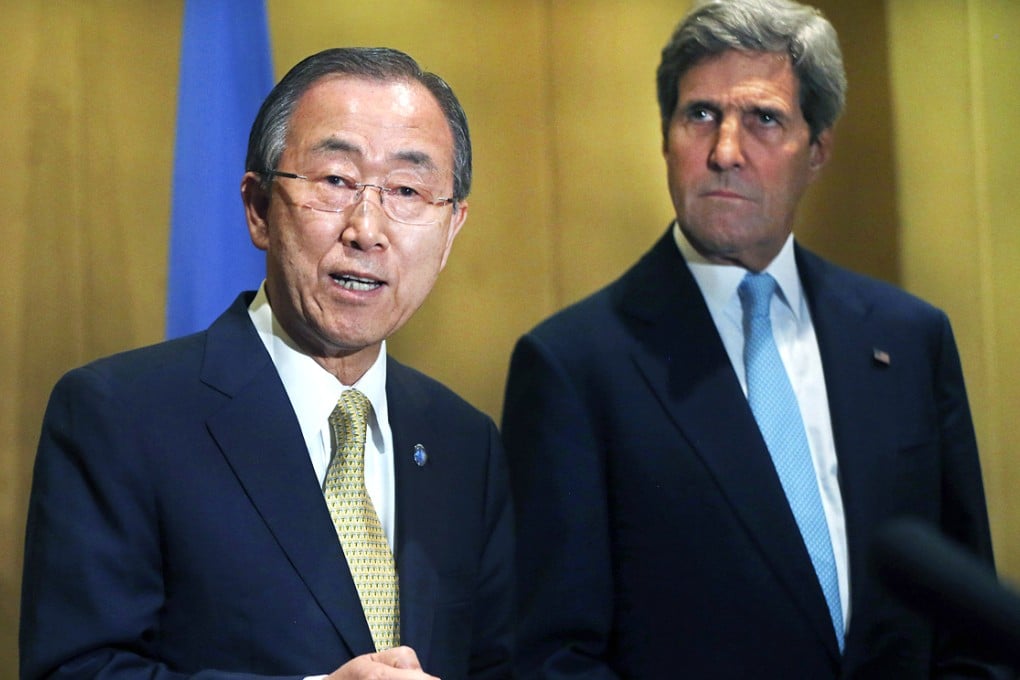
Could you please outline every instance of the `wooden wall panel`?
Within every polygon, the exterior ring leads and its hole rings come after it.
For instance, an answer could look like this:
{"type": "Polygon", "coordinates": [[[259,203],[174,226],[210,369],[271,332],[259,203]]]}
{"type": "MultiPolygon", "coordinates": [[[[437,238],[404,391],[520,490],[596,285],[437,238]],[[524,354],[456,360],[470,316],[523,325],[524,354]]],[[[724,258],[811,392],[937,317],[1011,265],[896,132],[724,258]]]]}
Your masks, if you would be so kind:
{"type": "Polygon", "coordinates": [[[1007,579],[1020,580],[1020,463],[1020,428],[1016,414],[1020,404],[1020,362],[1014,349],[1020,342],[1020,313],[1015,302],[1020,296],[1020,270],[1015,263],[1020,253],[1016,216],[1020,213],[1020,168],[1015,161],[1020,154],[1020,90],[1020,5],[1010,0],[892,0],[888,3],[898,186],[897,201],[901,218],[903,285],[948,311],[958,340],[980,445],[997,559],[1007,579]]]}
{"type": "MultiPolygon", "coordinates": [[[[649,247],[670,220],[653,83],[659,52],[687,3],[656,0],[419,0],[387,5],[268,0],[277,76],[303,56],[329,46],[382,44],[404,49],[452,83],[468,111],[475,148],[475,182],[468,221],[431,299],[389,346],[395,355],[446,382],[498,420],[507,361],[515,338],[549,313],[611,281],[649,247]]],[[[16,631],[24,512],[36,440],[46,398],[59,374],[90,359],[161,338],[181,7],[181,1],[90,0],[31,3],[0,0],[2,155],[0,218],[0,509],[0,678],[15,677],[16,631]]],[[[847,114],[838,126],[835,159],[805,200],[796,228],[802,240],[845,265],[903,284],[951,312],[960,341],[976,410],[1001,565],[1020,575],[1020,549],[1015,540],[1020,504],[1009,491],[1020,479],[1015,454],[1020,438],[1012,413],[1020,407],[1020,389],[1011,378],[1020,368],[1008,349],[1017,343],[1016,274],[1017,150],[1018,7],[1009,0],[859,0],[819,0],[841,34],[851,82],[847,114]]]]}

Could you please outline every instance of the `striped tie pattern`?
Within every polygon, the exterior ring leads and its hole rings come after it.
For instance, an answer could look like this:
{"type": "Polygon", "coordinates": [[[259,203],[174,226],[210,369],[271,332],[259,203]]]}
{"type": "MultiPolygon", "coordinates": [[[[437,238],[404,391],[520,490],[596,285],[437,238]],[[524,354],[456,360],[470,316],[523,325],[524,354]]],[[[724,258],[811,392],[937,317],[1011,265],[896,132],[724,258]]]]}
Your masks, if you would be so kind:
{"type": "Polygon", "coordinates": [[[366,396],[357,390],[351,389],[343,392],[329,419],[333,434],[333,452],[324,483],[325,498],[362,604],[377,652],[399,645],[399,589],[394,560],[379,519],[366,489],[364,478],[364,449],[368,416],[371,406],[366,396]]]}
{"type": "Polygon", "coordinates": [[[843,648],[844,629],[835,560],[800,409],[774,339],[770,314],[771,300],[777,288],[776,280],[769,274],[757,274],[748,272],[737,290],[742,304],[745,339],[744,355],[749,404],[763,436],[814,567],[827,603],[839,646],[843,648]]]}

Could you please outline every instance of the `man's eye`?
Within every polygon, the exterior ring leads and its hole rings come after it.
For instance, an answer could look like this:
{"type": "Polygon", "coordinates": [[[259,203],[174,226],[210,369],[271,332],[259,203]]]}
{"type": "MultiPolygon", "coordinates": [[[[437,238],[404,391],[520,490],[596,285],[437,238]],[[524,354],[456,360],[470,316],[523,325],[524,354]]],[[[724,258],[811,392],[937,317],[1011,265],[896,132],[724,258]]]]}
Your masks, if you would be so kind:
{"type": "Polygon", "coordinates": [[[773,125],[779,123],[778,117],[771,113],[767,112],[758,112],[757,116],[758,122],[764,125],[773,125]]]}
{"type": "Polygon", "coordinates": [[[713,119],[713,115],[712,111],[706,108],[699,108],[692,108],[688,113],[688,116],[690,120],[701,122],[702,121],[709,121],[713,119]]]}
{"type": "Polygon", "coordinates": [[[344,177],[336,175],[327,175],[323,177],[322,181],[332,187],[341,188],[352,188],[354,183],[350,180],[344,177]]]}
{"type": "Polygon", "coordinates": [[[415,188],[410,186],[398,185],[389,188],[388,193],[397,198],[411,200],[413,200],[421,197],[421,193],[415,188]]]}

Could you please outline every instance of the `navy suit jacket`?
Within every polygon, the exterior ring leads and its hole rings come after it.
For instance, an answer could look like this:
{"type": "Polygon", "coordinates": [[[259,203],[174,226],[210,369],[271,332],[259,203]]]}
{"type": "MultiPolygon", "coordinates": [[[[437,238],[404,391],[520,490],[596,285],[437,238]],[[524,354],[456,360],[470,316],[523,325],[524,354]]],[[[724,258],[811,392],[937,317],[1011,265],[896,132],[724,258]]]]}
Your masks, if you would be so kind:
{"type": "MultiPolygon", "coordinates": [[[[246,313],[251,294],[241,296],[206,332],[105,359],[68,373],[55,387],[44,421],[30,501],[25,558],[20,646],[22,677],[248,678],[329,673],[354,656],[375,651],[361,606],[294,413],[275,369],[246,313]]],[[[386,386],[395,455],[396,563],[400,578],[401,643],[414,647],[425,671],[447,678],[503,678],[509,674],[512,615],[512,517],[502,451],[493,422],[436,382],[390,359],[386,386]],[[424,445],[429,459],[420,468],[412,459],[415,444],[424,445]]]]}
{"type": "Polygon", "coordinates": [[[520,626],[518,653],[522,677],[565,678],[928,678],[970,668],[967,645],[896,603],[879,585],[867,567],[873,532],[890,518],[906,515],[927,519],[991,564],[992,556],[977,450],[957,351],[945,314],[897,289],[835,267],[798,247],[795,255],[819,343],[838,458],[848,540],[851,600],[845,655],[840,654],[819,584],[758,428],[696,283],[668,231],[645,257],[609,287],[553,316],[519,340],[511,361],[502,427],[517,511],[520,626]]]}

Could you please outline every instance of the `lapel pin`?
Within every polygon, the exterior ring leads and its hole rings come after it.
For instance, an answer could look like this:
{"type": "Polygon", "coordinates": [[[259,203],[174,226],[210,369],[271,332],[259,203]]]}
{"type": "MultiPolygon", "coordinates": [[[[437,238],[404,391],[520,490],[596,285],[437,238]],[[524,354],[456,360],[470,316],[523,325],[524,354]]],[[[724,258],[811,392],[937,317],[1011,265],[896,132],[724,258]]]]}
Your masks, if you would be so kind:
{"type": "Polygon", "coordinates": [[[426,464],[428,457],[425,447],[421,444],[416,444],[414,447],[413,460],[417,466],[422,467],[426,464]]]}
{"type": "Polygon", "coordinates": [[[873,357],[874,361],[878,363],[886,366],[890,366],[891,360],[890,355],[885,351],[877,348],[873,348],[873,357]]]}

